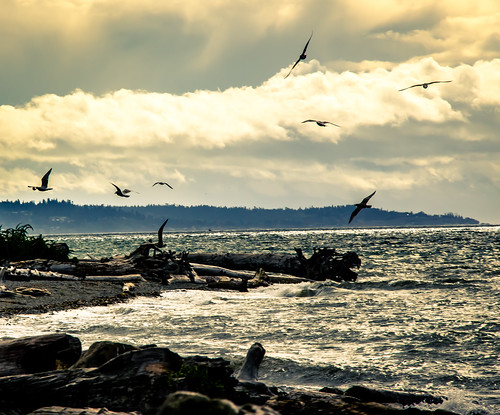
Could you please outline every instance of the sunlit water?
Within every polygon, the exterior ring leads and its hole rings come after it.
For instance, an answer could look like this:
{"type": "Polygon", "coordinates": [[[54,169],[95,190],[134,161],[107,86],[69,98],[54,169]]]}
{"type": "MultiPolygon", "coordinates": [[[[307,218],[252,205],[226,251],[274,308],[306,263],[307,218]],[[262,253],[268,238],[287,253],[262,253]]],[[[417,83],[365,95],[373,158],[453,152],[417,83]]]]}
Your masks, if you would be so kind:
{"type": "MultiPolygon", "coordinates": [[[[167,291],[159,298],[136,298],[127,303],[39,315],[21,315],[0,319],[0,338],[59,332],[72,334],[80,338],[85,349],[93,342],[105,339],[141,345],[153,343],[167,347],[183,356],[198,354],[226,358],[238,368],[252,342],[259,341],[266,348],[266,355],[260,370],[260,379],[269,385],[315,388],[326,386],[344,388],[355,384],[401,391],[423,391],[449,398],[439,407],[462,414],[500,414],[499,338],[500,328],[500,227],[382,229],[185,233],[165,233],[164,238],[168,250],[197,252],[259,252],[294,253],[294,247],[302,247],[307,256],[314,247],[334,247],[341,253],[351,250],[356,251],[363,261],[356,283],[303,283],[296,285],[275,285],[242,293],[230,291],[167,291]]],[[[68,243],[75,256],[82,258],[88,254],[99,257],[130,253],[138,244],[156,236],[152,234],[103,234],[99,235],[59,235],[51,238],[68,243]]]]}

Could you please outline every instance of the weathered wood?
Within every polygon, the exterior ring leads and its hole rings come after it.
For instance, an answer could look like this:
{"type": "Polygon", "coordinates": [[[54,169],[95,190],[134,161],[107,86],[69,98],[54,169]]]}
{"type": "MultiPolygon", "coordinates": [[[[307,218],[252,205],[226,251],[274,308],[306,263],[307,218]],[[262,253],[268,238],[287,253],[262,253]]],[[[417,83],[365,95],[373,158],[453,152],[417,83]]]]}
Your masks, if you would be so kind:
{"type": "Polygon", "coordinates": [[[41,271],[36,269],[24,268],[16,268],[12,266],[5,270],[5,279],[8,280],[26,281],[37,280],[58,281],[56,280],[65,281],[72,281],[79,280],[82,278],[69,274],[63,274],[58,272],[48,271],[41,271]]]}
{"type": "Polygon", "coordinates": [[[254,272],[261,268],[266,272],[275,272],[296,275],[300,275],[300,263],[295,255],[285,254],[256,254],[234,253],[221,254],[213,253],[189,253],[189,258],[190,263],[194,263],[211,265],[223,267],[234,270],[249,270],[254,272]]]}
{"type": "Polygon", "coordinates": [[[68,367],[76,362],[81,354],[81,343],[78,338],[65,334],[52,334],[29,337],[19,339],[0,341],[0,376],[5,376],[19,374],[26,374],[54,370],[63,367],[68,367]]]}
{"type": "Polygon", "coordinates": [[[248,279],[250,285],[252,280],[256,278],[259,272],[263,272],[265,274],[262,278],[271,283],[296,283],[312,281],[312,280],[288,274],[269,272],[264,272],[261,267],[257,272],[248,270],[234,270],[219,266],[210,265],[195,263],[191,263],[194,270],[200,276],[226,276],[232,278],[248,279]]]}
{"type": "Polygon", "coordinates": [[[261,268],[267,273],[282,273],[305,278],[309,280],[321,280],[332,279],[338,281],[355,281],[357,277],[356,273],[349,268],[359,267],[361,263],[358,256],[354,252],[350,252],[340,255],[334,249],[328,248],[315,248],[313,254],[310,258],[306,258],[301,249],[296,247],[297,255],[285,254],[252,254],[230,253],[223,254],[205,253],[189,253],[189,260],[197,264],[203,264],[235,270],[257,270],[261,268]]]}
{"type": "Polygon", "coordinates": [[[202,276],[226,276],[231,278],[250,279],[255,277],[255,271],[243,270],[234,270],[218,266],[195,263],[190,263],[197,275],[202,276]]]}
{"type": "Polygon", "coordinates": [[[136,274],[120,275],[90,275],[85,277],[85,281],[99,281],[116,282],[120,283],[129,282],[142,282],[146,281],[140,274],[134,273],[136,274]]]}

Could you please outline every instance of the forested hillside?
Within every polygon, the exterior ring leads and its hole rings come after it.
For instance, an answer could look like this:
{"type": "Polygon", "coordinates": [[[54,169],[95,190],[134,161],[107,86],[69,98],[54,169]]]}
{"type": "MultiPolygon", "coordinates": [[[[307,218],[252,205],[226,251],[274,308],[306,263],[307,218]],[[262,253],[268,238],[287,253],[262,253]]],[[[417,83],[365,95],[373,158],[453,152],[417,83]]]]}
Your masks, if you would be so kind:
{"type": "Polygon", "coordinates": [[[375,208],[365,209],[348,226],[348,220],[354,206],[334,206],[299,209],[273,209],[230,207],[159,205],[121,207],[100,205],[76,205],[69,201],[62,201],[47,199],[40,203],[13,201],[0,202],[0,224],[3,228],[14,227],[19,224],[30,224],[36,233],[91,233],[149,231],[156,230],[165,219],[169,218],[168,227],[173,230],[263,229],[282,228],[319,228],[342,227],[457,225],[478,224],[477,220],[470,218],[464,218],[451,213],[443,215],[430,215],[422,213],[387,211],[375,208]]]}

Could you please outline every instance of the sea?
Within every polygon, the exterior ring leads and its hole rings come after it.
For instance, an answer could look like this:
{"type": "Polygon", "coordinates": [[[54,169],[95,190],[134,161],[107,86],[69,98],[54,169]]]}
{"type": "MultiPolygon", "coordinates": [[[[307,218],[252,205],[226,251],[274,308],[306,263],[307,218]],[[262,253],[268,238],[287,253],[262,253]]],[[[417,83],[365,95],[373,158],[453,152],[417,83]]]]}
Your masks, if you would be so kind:
{"type": "MultiPolygon", "coordinates": [[[[334,248],[340,253],[355,251],[362,260],[357,282],[305,282],[298,284],[276,284],[247,292],[195,290],[184,289],[165,291],[158,298],[135,298],[125,303],[32,315],[18,315],[0,318],[0,339],[57,332],[69,333],[81,339],[84,350],[95,341],[109,340],[137,345],[155,344],[166,347],[184,357],[195,355],[227,358],[236,370],[240,367],[249,348],[256,341],[267,350],[259,372],[259,379],[266,384],[285,388],[294,387],[316,390],[325,386],[344,390],[353,385],[361,385],[372,388],[416,393],[423,392],[446,398],[441,405],[422,405],[418,408],[448,410],[463,415],[500,415],[500,226],[473,226],[467,227],[372,228],[346,229],[173,232],[164,231],[164,241],[168,250],[195,252],[295,253],[294,248],[299,246],[308,257],[316,246],[334,248]]],[[[128,254],[142,242],[156,238],[155,232],[141,233],[49,235],[49,239],[67,243],[77,258],[98,258],[128,254]]]]}

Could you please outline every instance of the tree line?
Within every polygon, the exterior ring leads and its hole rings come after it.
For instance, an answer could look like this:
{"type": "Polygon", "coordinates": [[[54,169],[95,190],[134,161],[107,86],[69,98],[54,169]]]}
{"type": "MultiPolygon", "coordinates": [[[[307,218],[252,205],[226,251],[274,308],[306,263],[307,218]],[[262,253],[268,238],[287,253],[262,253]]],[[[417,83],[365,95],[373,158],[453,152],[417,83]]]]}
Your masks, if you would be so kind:
{"type": "Polygon", "coordinates": [[[219,207],[204,205],[191,206],[175,205],[118,206],[100,205],[77,205],[68,200],[47,199],[40,202],[4,201],[0,203],[0,224],[4,227],[14,227],[20,224],[30,224],[37,233],[89,233],[153,231],[157,229],[165,219],[169,218],[168,227],[173,230],[285,229],[331,228],[333,227],[414,226],[472,225],[480,223],[473,218],[467,218],[451,213],[440,215],[430,215],[423,212],[418,213],[389,211],[375,208],[365,210],[348,226],[348,219],[353,209],[352,205],[302,208],[295,209],[285,208],[272,209],[237,207],[219,207]]]}

